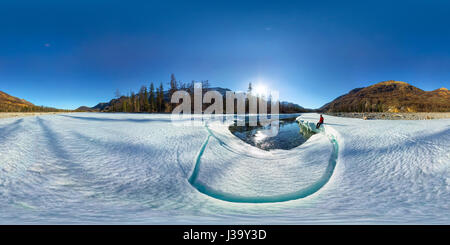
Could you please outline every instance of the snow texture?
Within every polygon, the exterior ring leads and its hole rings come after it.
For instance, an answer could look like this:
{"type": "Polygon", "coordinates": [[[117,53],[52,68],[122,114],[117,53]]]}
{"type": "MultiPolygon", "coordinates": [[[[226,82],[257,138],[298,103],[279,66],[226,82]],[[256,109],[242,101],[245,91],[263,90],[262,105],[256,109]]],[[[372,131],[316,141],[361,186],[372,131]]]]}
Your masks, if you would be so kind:
{"type": "MultiPolygon", "coordinates": [[[[450,224],[450,119],[413,121],[366,120],[325,116],[325,124],[305,143],[293,149],[264,151],[245,143],[229,132],[228,127],[213,120],[202,126],[191,126],[182,120],[173,122],[170,115],[142,114],[71,113],[65,114],[0,120],[0,224],[128,224],[329,224],[450,224]]],[[[314,130],[319,114],[303,114],[297,118],[301,124],[314,130]]]]}

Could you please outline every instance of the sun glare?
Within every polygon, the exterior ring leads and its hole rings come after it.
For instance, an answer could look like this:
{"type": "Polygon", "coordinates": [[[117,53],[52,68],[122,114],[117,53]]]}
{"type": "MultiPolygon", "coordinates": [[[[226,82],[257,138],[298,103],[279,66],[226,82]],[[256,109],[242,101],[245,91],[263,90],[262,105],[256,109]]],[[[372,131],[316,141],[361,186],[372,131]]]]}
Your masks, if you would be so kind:
{"type": "Polygon", "coordinates": [[[254,89],[254,93],[257,95],[267,95],[268,91],[266,86],[262,84],[258,84],[256,85],[255,85],[254,89]]]}

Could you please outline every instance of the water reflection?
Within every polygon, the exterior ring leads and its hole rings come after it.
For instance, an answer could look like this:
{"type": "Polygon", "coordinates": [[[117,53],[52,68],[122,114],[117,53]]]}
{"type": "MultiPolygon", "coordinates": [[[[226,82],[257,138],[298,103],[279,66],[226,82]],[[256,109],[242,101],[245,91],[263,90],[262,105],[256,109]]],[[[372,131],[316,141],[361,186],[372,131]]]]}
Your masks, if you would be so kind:
{"type": "Polygon", "coordinates": [[[281,149],[288,150],[296,147],[304,143],[310,137],[315,133],[300,124],[295,120],[296,116],[290,118],[281,118],[279,122],[279,127],[278,134],[272,137],[268,132],[270,132],[272,126],[276,127],[278,125],[270,125],[272,124],[264,125],[259,124],[256,126],[249,126],[248,118],[244,119],[246,120],[245,126],[238,126],[237,121],[229,127],[229,130],[236,136],[245,142],[264,150],[277,149],[281,149]]]}

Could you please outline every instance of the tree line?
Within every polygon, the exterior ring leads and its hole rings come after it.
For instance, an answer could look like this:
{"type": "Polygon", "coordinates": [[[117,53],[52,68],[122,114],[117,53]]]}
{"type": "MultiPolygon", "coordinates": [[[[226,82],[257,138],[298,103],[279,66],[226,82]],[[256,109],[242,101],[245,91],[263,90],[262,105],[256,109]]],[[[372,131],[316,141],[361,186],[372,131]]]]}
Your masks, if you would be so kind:
{"type": "MultiPolygon", "coordinates": [[[[185,91],[190,95],[191,101],[192,113],[194,110],[194,90],[196,81],[192,81],[189,83],[184,83],[180,81],[177,81],[173,73],[170,78],[169,87],[167,91],[164,91],[163,83],[160,83],[156,88],[153,82],[148,86],[141,86],[140,90],[137,93],[131,92],[126,95],[123,95],[117,90],[115,94],[115,99],[111,100],[106,107],[98,109],[105,112],[117,112],[140,113],[169,113],[183,101],[176,103],[171,103],[172,95],[177,91],[185,91]]],[[[279,113],[292,113],[309,111],[293,103],[283,102],[279,104],[279,113]]],[[[202,86],[202,95],[211,90],[209,80],[199,82],[202,86]]],[[[266,98],[267,106],[267,113],[271,112],[270,108],[271,98],[266,98]]],[[[214,100],[210,103],[202,103],[202,111],[215,102],[214,100]]],[[[225,95],[223,95],[223,112],[226,113],[226,102],[225,95]]],[[[252,84],[250,83],[246,94],[252,94],[252,84]]],[[[248,99],[245,100],[246,112],[248,112],[249,104],[248,99]]],[[[234,112],[236,112],[236,102],[234,108],[234,112]]],[[[258,114],[259,112],[259,105],[258,107],[258,114]]]]}
{"type": "MultiPolygon", "coordinates": [[[[158,87],[155,87],[154,83],[152,82],[149,87],[143,85],[137,93],[131,92],[127,95],[121,95],[119,90],[116,91],[115,96],[116,98],[110,101],[108,106],[103,109],[103,111],[108,112],[120,112],[139,113],[143,112],[152,113],[171,112],[173,108],[166,93],[164,95],[164,88],[163,83],[160,83],[158,87]]],[[[174,75],[172,73],[170,84],[170,89],[169,91],[171,94],[178,89],[178,84],[176,80],[174,75]]]]}
{"type": "Polygon", "coordinates": [[[400,101],[393,99],[389,101],[383,100],[372,101],[368,99],[362,99],[359,101],[357,101],[351,104],[344,104],[344,103],[332,105],[327,111],[334,112],[446,112],[450,111],[450,104],[440,104],[427,101],[400,101]]]}
{"type": "Polygon", "coordinates": [[[29,105],[24,105],[4,104],[0,104],[0,112],[71,112],[71,110],[58,109],[50,107],[41,106],[29,105]]]}

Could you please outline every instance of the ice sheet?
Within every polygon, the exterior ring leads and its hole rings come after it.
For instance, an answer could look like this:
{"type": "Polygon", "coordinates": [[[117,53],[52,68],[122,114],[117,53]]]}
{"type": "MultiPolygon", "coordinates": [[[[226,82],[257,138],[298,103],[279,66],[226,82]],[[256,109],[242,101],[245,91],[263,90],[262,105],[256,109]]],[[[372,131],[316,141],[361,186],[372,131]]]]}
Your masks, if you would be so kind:
{"type": "MultiPolygon", "coordinates": [[[[310,138],[306,143],[288,151],[282,150],[266,152],[247,145],[220,125],[210,122],[208,127],[216,137],[212,137],[204,126],[192,127],[181,122],[171,122],[170,115],[158,114],[71,113],[62,115],[53,115],[0,120],[0,224],[106,223],[185,224],[256,223],[260,224],[343,223],[450,224],[450,120],[404,121],[366,120],[325,116],[324,131],[310,138]],[[329,137],[333,135],[339,146],[336,164],[331,175],[323,186],[303,198],[282,202],[256,203],[237,203],[219,199],[201,192],[189,182],[202,146],[210,136],[201,159],[201,167],[198,173],[198,181],[216,191],[246,197],[269,197],[295,192],[317,181],[325,170],[333,150],[329,137]]],[[[318,122],[318,114],[304,114],[298,118],[305,123],[318,122]]]]}

